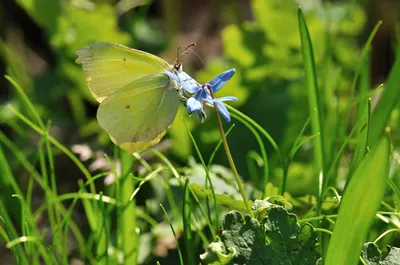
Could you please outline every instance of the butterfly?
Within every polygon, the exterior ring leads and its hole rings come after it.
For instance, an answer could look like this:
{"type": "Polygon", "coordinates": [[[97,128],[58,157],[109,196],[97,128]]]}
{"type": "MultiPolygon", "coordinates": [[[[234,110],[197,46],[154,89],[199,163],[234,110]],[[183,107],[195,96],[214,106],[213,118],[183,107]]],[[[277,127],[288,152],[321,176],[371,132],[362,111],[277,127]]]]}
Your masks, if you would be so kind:
{"type": "Polygon", "coordinates": [[[173,65],[169,65],[166,61],[152,54],[121,45],[102,42],[96,42],[83,48],[76,52],[78,56],[76,62],[82,65],[87,83],[94,98],[100,103],[97,113],[97,119],[100,125],[108,134],[113,143],[130,153],[141,151],[158,143],[165,134],[169,126],[173,123],[182,97],[182,88],[180,84],[168,76],[165,72],[172,72],[181,78],[185,78],[189,85],[199,85],[188,75],[182,71],[182,63],[179,58],[193,45],[189,45],[182,53],[178,55],[173,65]]]}

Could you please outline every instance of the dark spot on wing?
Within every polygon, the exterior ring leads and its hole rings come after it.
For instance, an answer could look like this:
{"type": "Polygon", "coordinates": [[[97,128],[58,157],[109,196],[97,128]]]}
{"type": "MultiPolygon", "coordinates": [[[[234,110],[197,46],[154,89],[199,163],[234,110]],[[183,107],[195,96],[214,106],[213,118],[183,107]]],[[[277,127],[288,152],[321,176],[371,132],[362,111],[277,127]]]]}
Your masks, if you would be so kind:
{"type": "Polygon", "coordinates": [[[137,140],[139,136],[137,131],[132,137],[131,142],[132,143],[139,142],[137,140]]]}
{"type": "Polygon", "coordinates": [[[126,106],[125,104],[125,109],[130,109],[131,106],[128,104],[126,106]]]}
{"type": "Polygon", "coordinates": [[[123,61],[126,62],[126,58],[123,58],[123,61]]]}

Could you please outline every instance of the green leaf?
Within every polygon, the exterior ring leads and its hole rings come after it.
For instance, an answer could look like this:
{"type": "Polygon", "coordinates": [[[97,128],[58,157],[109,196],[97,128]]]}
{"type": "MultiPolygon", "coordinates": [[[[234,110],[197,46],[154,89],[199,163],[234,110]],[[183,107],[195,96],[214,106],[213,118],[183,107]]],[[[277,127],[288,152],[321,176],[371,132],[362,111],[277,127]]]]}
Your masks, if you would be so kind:
{"type": "Polygon", "coordinates": [[[288,209],[292,209],[292,206],[283,196],[279,195],[274,195],[261,200],[255,200],[253,204],[252,205],[252,210],[254,213],[255,218],[257,218],[257,220],[262,221],[265,217],[268,209],[273,206],[278,205],[282,206],[288,209]]]}
{"type": "Polygon", "coordinates": [[[385,136],[372,150],[369,154],[367,154],[359,166],[355,171],[347,187],[343,197],[338,216],[328,248],[325,265],[350,264],[356,264],[371,223],[380,204],[385,191],[389,170],[390,140],[385,136]]]}
{"type": "Polygon", "coordinates": [[[362,256],[367,265],[395,265],[400,264],[400,248],[386,246],[385,250],[381,252],[376,244],[372,242],[369,242],[364,244],[362,256]]]}
{"type": "Polygon", "coordinates": [[[214,265],[223,265],[230,264],[234,257],[236,252],[235,249],[233,249],[227,250],[224,245],[221,241],[219,237],[216,237],[216,242],[212,242],[207,248],[205,253],[200,255],[200,257],[203,262],[203,264],[214,265]]]}
{"type": "MultiPolygon", "coordinates": [[[[246,211],[246,208],[242,200],[236,199],[225,194],[220,194],[216,193],[215,196],[216,201],[221,205],[224,206],[228,207],[229,209],[233,209],[241,211],[246,211]]],[[[191,188],[198,197],[202,198],[206,198],[213,199],[213,196],[212,191],[201,186],[196,183],[189,184],[191,188]]]]}
{"type": "MultiPolygon", "coordinates": [[[[307,82],[309,102],[309,109],[311,117],[311,121],[312,129],[313,134],[319,134],[319,136],[313,139],[314,147],[314,157],[316,165],[316,169],[319,174],[321,172],[322,176],[320,181],[324,181],[325,170],[324,165],[324,140],[322,120],[321,103],[319,98],[319,94],[313,49],[310,36],[302,10],[298,8],[298,20],[300,32],[300,37],[302,46],[301,48],[303,56],[305,74],[307,82]]],[[[322,190],[319,191],[321,194],[322,190]]]]}
{"type": "Polygon", "coordinates": [[[320,256],[317,250],[317,235],[313,227],[309,224],[299,225],[296,216],[287,212],[288,211],[281,206],[274,205],[266,209],[266,214],[264,219],[261,223],[256,219],[252,218],[247,214],[244,218],[238,211],[232,211],[225,215],[223,221],[223,231],[221,235],[222,247],[219,243],[220,254],[229,255],[234,254],[233,260],[228,263],[220,263],[213,261],[203,259],[204,264],[246,264],[257,265],[266,264],[271,265],[286,264],[291,265],[300,264],[304,265],[311,264],[315,265],[320,256]]]}

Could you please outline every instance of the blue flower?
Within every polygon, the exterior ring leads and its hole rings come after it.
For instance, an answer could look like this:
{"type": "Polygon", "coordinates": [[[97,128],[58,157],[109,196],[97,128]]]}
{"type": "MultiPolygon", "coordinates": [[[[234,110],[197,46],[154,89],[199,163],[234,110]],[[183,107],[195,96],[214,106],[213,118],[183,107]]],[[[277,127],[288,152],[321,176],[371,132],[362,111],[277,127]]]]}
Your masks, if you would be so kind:
{"type": "Polygon", "coordinates": [[[176,74],[166,71],[165,73],[180,84],[184,90],[192,94],[194,94],[187,100],[186,105],[190,114],[197,112],[201,120],[205,117],[205,113],[203,109],[204,101],[212,105],[216,102],[217,109],[225,119],[228,122],[230,122],[230,115],[228,111],[222,102],[227,101],[237,101],[237,98],[232,96],[227,96],[225,97],[212,99],[210,92],[211,88],[214,94],[221,89],[231,78],[235,74],[235,69],[231,69],[222,73],[214,78],[209,82],[203,85],[201,85],[183,71],[177,72],[176,74]]]}

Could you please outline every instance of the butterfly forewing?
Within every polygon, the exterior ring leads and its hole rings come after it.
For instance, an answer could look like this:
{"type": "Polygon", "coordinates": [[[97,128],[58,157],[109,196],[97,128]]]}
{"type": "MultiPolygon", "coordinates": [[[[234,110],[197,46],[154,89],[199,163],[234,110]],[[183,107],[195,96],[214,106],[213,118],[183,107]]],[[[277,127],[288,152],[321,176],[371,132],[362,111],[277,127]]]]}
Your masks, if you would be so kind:
{"type": "Polygon", "coordinates": [[[93,95],[96,100],[101,102],[115,91],[133,81],[148,75],[157,73],[161,73],[165,70],[169,70],[169,66],[167,62],[158,57],[148,53],[130,48],[122,45],[100,42],[98,42],[87,46],[77,51],[78,57],[76,61],[82,64],[86,79],[93,95]]]}
{"type": "Polygon", "coordinates": [[[113,142],[130,152],[139,151],[158,142],[165,133],[166,129],[171,125],[175,117],[180,101],[179,87],[177,83],[164,74],[153,74],[134,81],[118,89],[101,103],[97,113],[97,118],[101,127],[107,131],[113,142]]]}

